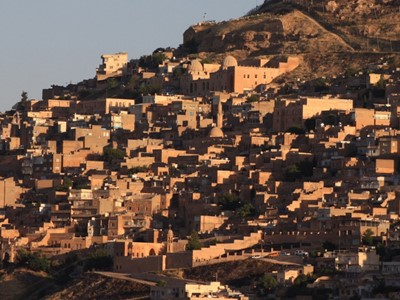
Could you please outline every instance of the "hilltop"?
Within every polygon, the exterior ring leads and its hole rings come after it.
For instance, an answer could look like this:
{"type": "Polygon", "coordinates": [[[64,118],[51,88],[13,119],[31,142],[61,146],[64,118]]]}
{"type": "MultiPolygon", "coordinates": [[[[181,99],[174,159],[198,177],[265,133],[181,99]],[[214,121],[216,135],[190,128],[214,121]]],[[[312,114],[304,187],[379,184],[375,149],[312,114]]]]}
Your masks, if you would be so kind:
{"type": "Polygon", "coordinates": [[[251,14],[271,13],[280,14],[294,10],[299,10],[311,17],[326,29],[337,34],[341,37],[353,48],[358,51],[385,52],[400,51],[400,45],[399,41],[400,35],[400,1],[396,0],[386,0],[382,1],[374,0],[344,0],[328,1],[329,0],[318,1],[285,0],[287,1],[267,1],[261,6],[251,12],[251,14]]]}
{"type": "Polygon", "coordinates": [[[184,33],[184,42],[183,47],[199,54],[199,56],[218,60],[227,52],[240,59],[244,59],[248,57],[262,57],[296,55],[302,58],[304,63],[292,76],[298,76],[304,78],[337,75],[345,72],[347,68],[358,69],[383,57],[395,65],[399,60],[400,40],[400,22],[399,1],[377,1],[371,0],[337,1],[303,1],[297,0],[277,1],[271,0],[251,11],[248,15],[241,18],[217,23],[213,22],[204,22],[193,25],[184,33]]]}

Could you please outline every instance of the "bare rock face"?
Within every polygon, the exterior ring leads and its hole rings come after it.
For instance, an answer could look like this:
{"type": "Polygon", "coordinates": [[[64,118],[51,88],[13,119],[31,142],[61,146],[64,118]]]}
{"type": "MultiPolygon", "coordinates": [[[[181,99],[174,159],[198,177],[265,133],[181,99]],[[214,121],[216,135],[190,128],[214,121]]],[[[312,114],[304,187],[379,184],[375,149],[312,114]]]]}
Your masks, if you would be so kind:
{"type": "Polygon", "coordinates": [[[294,10],[288,13],[279,15],[269,14],[264,14],[256,16],[242,18],[216,24],[212,27],[200,24],[193,27],[185,33],[186,37],[190,36],[196,43],[198,52],[212,52],[221,53],[238,50],[245,51],[250,55],[254,53],[261,55],[288,54],[297,54],[306,52],[321,51],[351,51],[354,49],[336,34],[329,31],[309,16],[298,10],[294,10]]]}
{"type": "Polygon", "coordinates": [[[256,51],[263,50],[267,51],[272,45],[275,47],[284,40],[283,26],[281,20],[274,16],[268,16],[264,15],[259,17],[245,17],[227,22],[221,22],[212,27],[207,24],[199,24],[193,26],[184,33],[184,42],[193,41],[197,46],[198,52],[217,52],[217,53],[236,50],[256,51]]]}
{"type": "Polygon", "coordinates": [[[340,20],[353,20],[359,18],[367,18],[369,17],[378,18],[383,15],[392,13],[399,10],[400,1],[396,0],[334,0],[336,1],[330,0],[332,1],[326,1],[325,8],[326,12],[333,14],[340,20]]]}
{"type": "Polygon", "coordinates": [[[243,41],[249,43],[247,42],[252,42],[254,39],[255,34],[256,36],[256,32],[254,31],[248,31],[241,33],[241,35],[240,36],[243,41]]]}
{"type": "Polygon", "coordinates": [[[329,13],[334,13],[338,8],[339,6],[336,1],[329,1],[326,5],[325,7],[326,11],[331,12],[329,13]]]}
{"type": "MultiPolygon", "coordinates": [[[[400,0],[320,0],[316,1],[294,0],[285,0],[280,4],[287,7],[293,5],[297,8],[301,7],[305,10],[309,11],[318,11],[335,15],[339,20],[353,20],[362,17],[362,18],[371,17],[376,18],[382,15],[393,13],[395,11],[399,12],[400,0]]],[[[280,7],[277,3],[279,1],[266,0],[259,10],[254,12],[254,14],[271,10],[273,8],[280,7]]]]}

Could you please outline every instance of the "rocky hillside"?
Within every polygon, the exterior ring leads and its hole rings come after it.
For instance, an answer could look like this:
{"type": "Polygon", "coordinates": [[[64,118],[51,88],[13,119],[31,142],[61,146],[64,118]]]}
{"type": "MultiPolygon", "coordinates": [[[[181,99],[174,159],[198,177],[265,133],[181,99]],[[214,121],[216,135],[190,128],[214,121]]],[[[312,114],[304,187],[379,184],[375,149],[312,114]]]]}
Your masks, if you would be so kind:
{"type": "Polygon", "coordinates": [[[252,287],[257,280],[264,275],[280,268],[278,265],[274,265],[268,262],[262,260],[248,259],[248,260],[229,262],[213,265],[197,267],[185,270],[184,274],[184,278],[193,280],[208,281],[214,281],[216,278],[224,284],[227,284],[235,288],[241,289],[245,287],[252,287]]]}
{"type": "Polygon", "coordinates": [[[0,299],[5,300],[9,300],[46,299],[50,300],[83,299],[136,299],[134,298],[147,299],[150,288],[142,284],[118,278],[112,278],[89,272],[84,273],[72,280],[68,278],[63,278],[66,283],[57,282],[53,277],[44,272],[36,272],[25,269],[18,269],[8,272],[1,270],[0,275],[0,299]]]}
{"type": "Polygon", "coordinates": [[[327,30],[312,18],[297,9],[282,15],[270,13],[265,13],[258,15],[245,17],[225,22],[214,24],[201,24],[191,27],[185,34],[187,40],[195,39],[198,52],[213,52],[242,51],[253,55],[288,54],[308,53],[314,51],[323,46],[326,50],[337,51],[353,51],[352,47],[347,44],[341,37],[327,30]]]}
{"type": "Polygon", "coordinates": [[[231,53],[240,59],[250,56],[254,57],[282,55],[298,55],[304,59],[304,63],[299,71],[299,76],[305,76],[311,73],[316,76],[331,75],[339,74],[348,68],[348,62],[352,62],[352,68],[358,68],[383,56],[389,61],[397,61],[400,49],[400,0],[339,0],[335,1],[299,0],[287,0],[283,1],[267,0],[263,5],[253,10],[247,16],[218,23],[208,22],[197,24],[189,28],[184,34],[184,46],[192,52],[197,52],[200,56],[218,60],[227,52],[231,53]]]}
{"type": "Polygon", "coordinates": [[[267,1],[259,8],[253,11],[252,14],[269,13],[278,13],[287,10],[297,9],[302,11],[314,19],[327,29],[338,34],[355,49],[359,51],[386,52],[400,51],[400,0],[394,0],[327,0],[319,1],[289,0],[287,1],[267,1]]]}
{"type": "Polygon", "coordinates": [[[130,281],[110,278],[93,273],[85,273],[64,288],[62,290],[51,295],[47,295],[44,299],[50,300],[87,299],[149,299],[150,288],[141,284],[130,281]]]}

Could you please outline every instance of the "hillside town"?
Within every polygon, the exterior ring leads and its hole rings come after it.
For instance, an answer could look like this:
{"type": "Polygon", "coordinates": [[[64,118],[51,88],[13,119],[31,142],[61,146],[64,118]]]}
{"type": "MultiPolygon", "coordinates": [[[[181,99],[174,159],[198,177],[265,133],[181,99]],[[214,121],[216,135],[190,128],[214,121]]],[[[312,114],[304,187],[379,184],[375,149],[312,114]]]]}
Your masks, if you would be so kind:
{"type": "MultiPolygon", "coordinates": [[[[159,48],[150,55],[130,60],[127,53],[103,54],[95,78],[64,86],[54,86],[43,90],[42,100],[30,99],[24,91],[14,108],[0,115],[0,252],[3,268],[35,262],[48,263],[47,271],[73,255],[76,261],[97,253],[111,259],[109,276],[120,274],[150,284],[149,299],[198,299],[208,297],[220,299],[263,299],[269,296],[305,299],[315,299],[316,293],[327,299],[358,299],[367,298],[400,299],[400,198],[399,181],[400,67],[382,58],[360,70],[349,69],[342,76],[323,77],[308,81],[298,78],[290,80],[285,77],[301,65],[301,57],[295,56],[239,59],[229,54],[214,61],[191,54],[183,55],[181,49],[159,48]],[[258,278],[231,286],[217,273],[214,280],[193,281],[165,274],[181,270],[241,261],[266,262],[270,265],[258,278]]],[[[191,28],[184,34],[184,46],[191,47],[191,28]]],[[[68,275],[84,272],[77,264],[68,275]]]]}

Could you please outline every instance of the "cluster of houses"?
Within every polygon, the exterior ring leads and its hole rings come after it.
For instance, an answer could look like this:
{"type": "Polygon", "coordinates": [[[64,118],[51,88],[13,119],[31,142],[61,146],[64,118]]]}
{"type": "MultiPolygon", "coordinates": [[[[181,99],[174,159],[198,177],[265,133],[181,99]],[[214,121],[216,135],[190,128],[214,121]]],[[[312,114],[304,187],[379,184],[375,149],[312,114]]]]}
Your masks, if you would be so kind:
{"type": "MultiPolygon", "coordinates": [[[[377,64],[371,72],[338,79],[329,87],[335,94],[316,95],[297,92],[282,96],[272,80],[296,68],[300,62],[295,56],[277,64],[267,60],[238,62],[233,56],[226,57],[221,64],[208,64],[196,59],[177,63],[167,58],[156,70],[132,69],[124,52],[113,55],[104,55],[95,80],[100,86],[111,78],[141,75],[144,83],[159,81],[164,85],[174,80],[175,69],[180,68],[177,92],[142,96],[142,100],[110,97],[83,100],[73,97],[60,97],[67,90],[56,87],[44,91],[44,100],[21,101],[15,109],[0,115],[0,251],[2,259],[15,260],[16,249],[25,248],[52,256],[102,245],[113,258],[115,272],[137,273],[190,267],[223,261],[243,259],[256,253],[267,253],[283,249],[323,249],[311,270],[328,269],[357,274],[341,285],[336,279],[322,277],[312,285],[344,287],[349,296],[371,291],[364,277],[365,272],[375,272],[390,285],[397,284],[391,280],[400,273],[400,261],[381,262],[375,248],[394,249],[399,248],[399,161],[400,71],[377,64]],[[192,232],[198,232],[203,245],[193,250],[190,245],[192,232]],[[360,98],[360,92],[370,91],[366,98],[360,98]],[[328,242],[335,251],[324,249],[328,242]],[[358,281],[366,283],[362,292],[358,281]]],[[[310,273],[309,264],[289,268],[278,276],[280,284],[289,284],[300,274],[310,273]]]]}

